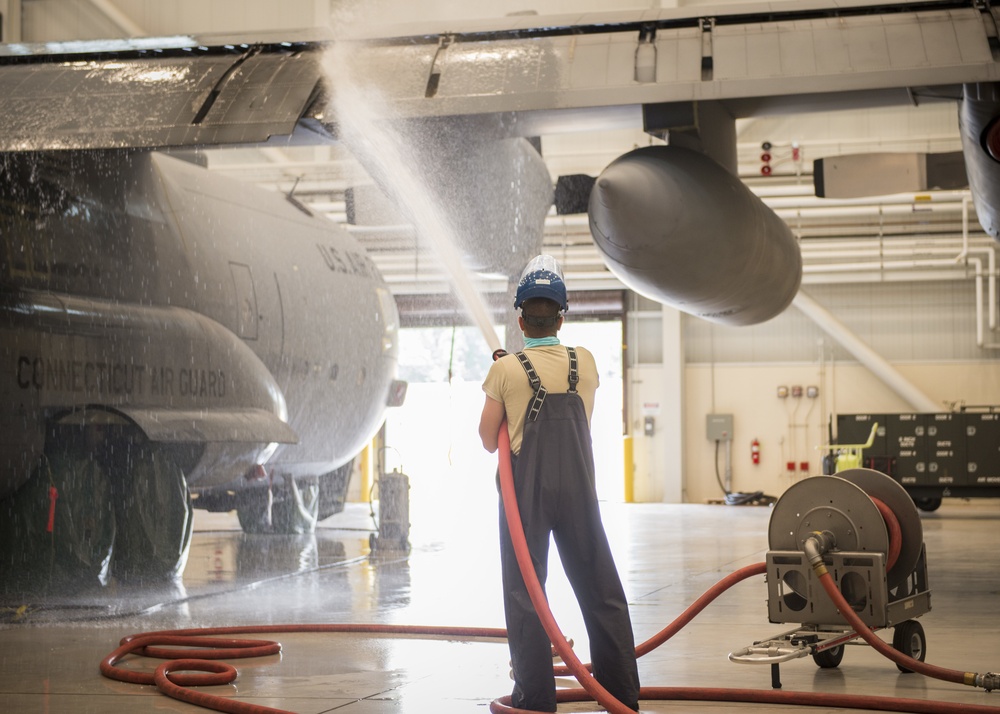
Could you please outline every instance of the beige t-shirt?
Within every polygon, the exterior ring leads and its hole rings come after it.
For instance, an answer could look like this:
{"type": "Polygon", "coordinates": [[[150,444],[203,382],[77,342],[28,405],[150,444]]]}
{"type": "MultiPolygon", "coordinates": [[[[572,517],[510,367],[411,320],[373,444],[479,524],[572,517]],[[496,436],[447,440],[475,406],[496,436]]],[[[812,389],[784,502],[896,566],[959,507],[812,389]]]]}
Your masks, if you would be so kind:
{"type": "MultiPolygon", "coordinates": [[[[516,454],[520,451],[526,411],[533,394],[526,372],[515,354],[509,354],[493,363],[483,384],[483,389],[487,396],[504,404],[512,452],[516,454]]],[[[569,357],[565,345],[556,345],[524,349],[548,394],[568,392],[569,357]]],[[[577,390],[583,401],[588,422],[592,419],[595,393],[600,381],[593,355],[584,348],[577,346],[579,380],[577,390]]]]}

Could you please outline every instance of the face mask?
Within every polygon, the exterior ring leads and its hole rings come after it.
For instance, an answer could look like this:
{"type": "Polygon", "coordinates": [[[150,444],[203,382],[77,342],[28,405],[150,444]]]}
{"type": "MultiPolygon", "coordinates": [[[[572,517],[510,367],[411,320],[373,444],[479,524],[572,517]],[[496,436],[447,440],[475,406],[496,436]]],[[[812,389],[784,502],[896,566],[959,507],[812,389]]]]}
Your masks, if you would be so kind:
{"type": "Polygon", "coordinates": [[[546,337],[538,338],[524,337],[524,346],[528,348],[557,345],[561,344],[557,336],[550,336],[546,337]]]}

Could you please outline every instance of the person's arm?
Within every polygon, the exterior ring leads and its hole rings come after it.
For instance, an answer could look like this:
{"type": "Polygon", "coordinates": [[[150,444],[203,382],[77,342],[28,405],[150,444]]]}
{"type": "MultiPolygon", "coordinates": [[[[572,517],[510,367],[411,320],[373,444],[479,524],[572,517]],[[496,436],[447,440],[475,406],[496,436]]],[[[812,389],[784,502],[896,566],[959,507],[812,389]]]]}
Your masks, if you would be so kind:
{"type": "Polygon", "coordinates": [[[490,397],[486,396],[479,427],[479,433],[484,447],[490,454],[497,451],[499,430],[505,418],[505,408],[503,403],[490,397]]]}

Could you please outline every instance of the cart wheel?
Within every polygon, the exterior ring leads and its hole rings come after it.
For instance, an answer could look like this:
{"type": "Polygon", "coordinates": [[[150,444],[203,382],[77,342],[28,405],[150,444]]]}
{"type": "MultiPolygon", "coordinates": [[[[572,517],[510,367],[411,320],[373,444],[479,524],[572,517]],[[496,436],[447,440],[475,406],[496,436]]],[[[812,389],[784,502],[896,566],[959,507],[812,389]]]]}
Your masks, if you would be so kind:
{"type": "MultiPolygon", "coordinates": [[[[894,628],[893,643],[894,649],[916,660],[923,662],[926,655],[926,641],[924,631],[920,623],[914,620],[909,620],[901,623],[894,628]]],[[[913,671],[897,663],[897,668],[904,673],[909,673],[913,671]]]]}
{"type": "Polygon", "coordinates": [[[928,512],[936,511],[942,504],[942,498],[919,498],[915,500],[915,505],[921,510],[928,512]]]}
{"type": "Polygon", "coordinates": [[[843,644],[835,647],[815,653],[812,656],[817,666],[821,668],[834,668],[838,667],[844,657],[845,647],[843,644]]]}

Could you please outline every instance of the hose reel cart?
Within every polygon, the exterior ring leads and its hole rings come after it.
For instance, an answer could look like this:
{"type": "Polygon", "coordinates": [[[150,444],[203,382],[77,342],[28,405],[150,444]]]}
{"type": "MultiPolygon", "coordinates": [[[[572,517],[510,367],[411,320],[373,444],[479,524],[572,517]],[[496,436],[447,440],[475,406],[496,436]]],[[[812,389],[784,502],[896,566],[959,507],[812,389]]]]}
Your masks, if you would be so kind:
{"type": "MultiPolygon", "coordinates": [[[[843,471],[834,476],[814,476],[794,484],[775,503],[768,528],[769,550],[766,556],[769,622],[800,623],[800,627],[734,652],[728,657],[736,663],[771,664],[772,686],[780,689],[779,663],[811,655],[818,666],[825,668],[837,667],[844,656],[844,647],[858,637],[821,585],[813,567],[820,557],[842,595],[861,620],[873,630],[894,627],[893,648],[922,662],[927,649],[923,628],[915,619],[931,609],[921,522],[913,500],[896,481],[877,471],[860,468],[843,471]]],[[[910,671],[897,664],[901,671],[910,671]]]]}

